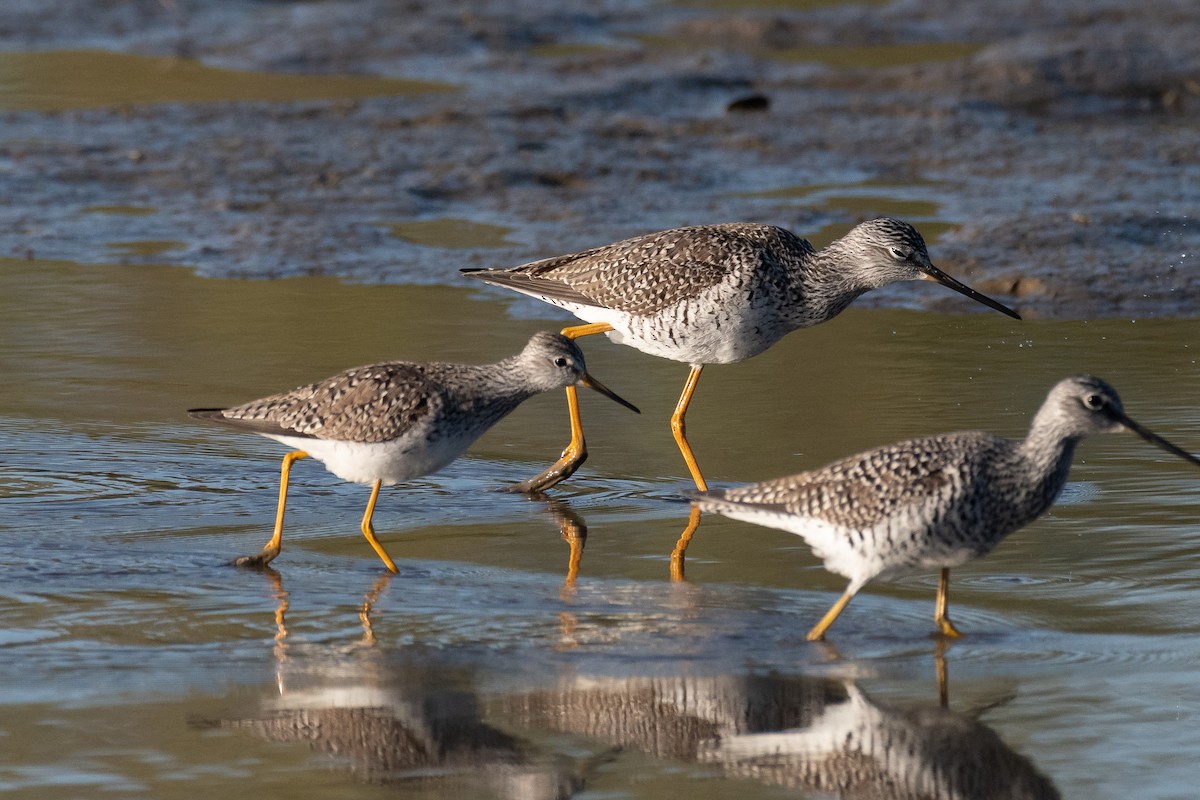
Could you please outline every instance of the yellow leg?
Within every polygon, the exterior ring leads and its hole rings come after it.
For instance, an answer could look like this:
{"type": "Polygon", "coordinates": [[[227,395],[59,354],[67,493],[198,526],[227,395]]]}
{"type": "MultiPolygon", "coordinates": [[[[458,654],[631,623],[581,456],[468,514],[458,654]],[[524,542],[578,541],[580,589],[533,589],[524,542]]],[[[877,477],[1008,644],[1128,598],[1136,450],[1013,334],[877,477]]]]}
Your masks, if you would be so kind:
{"type": "Polygon", "coordinates": [[[852,585],[847,589],[812,630],[806,636],[807,641],[822,641],[826,632],[850,601],[857,591],[852,585]]]}
{"type": "Polygon", "coordinates": [[[677,541],[670,558],[670,574],[672,582],[679,582],[685,580],[684,569],[684,558],[686,550],[700,522],[701,514],[699,507],[693,505],[689,517],[687,525],[677,541]]]}
{"type": "Polygon", "coordinates": [[[399,572],[393,561],[375,535],[372,523],[373,514],[380,489],[382,483],[380,479],[373,482],[371,494],[361,524],[361,530],[364,536],[392,574],[399,572]]]}
{"type": "Polygon", "coordinates": [[[683,390],[671,419],[671,429],[674,437],[696,486],[699,491],[707,491],[707,485],[699,468],[692,450],[686,438],[685,415],[698,382],[702,369],[702,365],[692,365],[691,369],[683,390]]]}
{"type": "Polygon", "coordinates": [[[276,520],[273,535],[260,553],[254,556],[246,556],[235,559],[233,563],[237,566],[246,566],[256,568],[264,567],[280,554],[282,543],[282,537],[290,470],[294,461],[308,457],[307,453],[303,451],[293,451],[286,454],[282,461],[279,497],[276,520]]]}
{"type": "Polygon", "coordinates": [[[609,332],[613,330],[613,326],[608,323],[600,322],[602,323],[591,323],[583,325],[570,326],[561,330],[560,334],[570,339],[576,339],[585,336],[609,332]]]}
{"type": "Polygon", "coordinates": [[[952,623],[948,616],[948,602],[949,568],[943,568],[940,574],[935,609],[935,623],[940,633],[948,638],[959,638],[961,634],[952,623]]]}
{"type": "MultiPolygon", "coordinates": [[[[587,449],[582,426],[576,386],[567,386],[566,390],[571,430],[571,440],[557,461],[540,474],[520,483],[508,487],[508,491],[528,493],[540,493],[573,475],[587,459],[587,449]]],[[[560,333],[570,339],[607,332],[613,329],[608,323],[594,323],[564,328],[560,333]]]]}

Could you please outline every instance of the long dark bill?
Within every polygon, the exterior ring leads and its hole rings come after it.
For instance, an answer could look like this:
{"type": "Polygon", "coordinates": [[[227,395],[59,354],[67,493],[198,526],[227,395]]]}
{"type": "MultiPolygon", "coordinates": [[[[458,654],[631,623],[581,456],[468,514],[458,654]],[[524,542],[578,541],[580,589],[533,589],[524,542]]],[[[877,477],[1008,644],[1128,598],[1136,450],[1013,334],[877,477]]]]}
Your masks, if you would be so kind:
{"type": "Polygon", "coordinates": [[[993,309],[1001,312],[1012,318],[1020,320],[1021,316],[1011,309],[964,284],[930,264],[922,269],[928,280],[935,281],[993,309]]]}
{"type": "Polygon", "coordinates": [[[631,403],[622,398],[593,377],[589,375],[585,375],[580,379],[579,383],[609,398],[635,412],[640,414],[640,410],[631,403]]]}
{"type": "Polygon", "coordinates": [[[1137,423],[1122,413],[1110,409],[1111,416],[1132,432],[1149,442],[1195,465],[1200,466],[1200,459],[1166,440],[1137,423]]]}

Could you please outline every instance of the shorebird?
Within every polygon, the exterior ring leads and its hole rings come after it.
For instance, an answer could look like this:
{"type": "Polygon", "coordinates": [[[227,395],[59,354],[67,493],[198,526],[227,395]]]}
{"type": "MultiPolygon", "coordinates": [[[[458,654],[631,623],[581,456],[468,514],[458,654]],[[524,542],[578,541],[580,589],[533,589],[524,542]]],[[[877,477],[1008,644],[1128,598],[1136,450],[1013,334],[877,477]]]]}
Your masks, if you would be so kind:
{"type": "Polygon", "coordinates": [[[373,485],[361,526],[362,533],[392,574],[397,567],[373,532],[372,518],[380,487],[435,472],[451,463],[488,429],[534,394],[567,386],[586,385],[636,412],[637,408],[588,375],[583,355],[574,342],[560,334],[541,332],[533,336],[521,353],[494,364],[478,365],[392,361],[353,368],[315,383],[228,409],[189,409],[189,415],[271,438],[294,449],[283,457],[278,508],[273,536],[258,555],[240,558],[233,563],[242,566],[264,567],[280,553],[289,475],[293,461],[312,456],[343,480],[373,485]]]}
{"type": "Polygon", "coordinates": [[[829,571],[850,579],[845,592],[806,637],[819,641],[851,599],[868,582],[937,567],[941,570],[934,617],[939,632],[948,637],[960,636],[947,614],[949,570],[989,553],[1005,536],[1033,521],[1052,505],[1066,482],[1075,447],[1082,437],[1126,430],[1200,467],[1200,460],[1127,417],[1116,390],[1098,378],[1083,374],[1063,380],[1052,388],[1022,442],[977,431],[958,432],[913,439],[848,457],[813,471],[734,488],[695,493],[690,497],[700,509],[801,535],[829,571]]]}
{"type": "MultiPolygon", "coordinates": [[[[902,280],[933,280],[1018,320],[1020,315],[942,272],[931,263],[923,237],[909,224],[889,217],[864,222],[821,250],[783,228],[764,224],[738,223],[678,228],[640,236],[604,246],[506,269],[465,269],[464,273],[494,285],[512,289],[566,309],[590,324],[567,327],[561,332],[571,339],[598,333],[652,355],[690,364],[690,372],[670,422],[673,435],[698,490],[708,488],[686,436],[685,415],[704,365],[738,362],[763,352],[789,332],[830,320],[865,292],[902,280]]],[[[513,487],[521,491],[540,491],[572,475],[587,456],[574,387],[566,387],[573,438],[558,461],[542,473],[513,487]]]]}

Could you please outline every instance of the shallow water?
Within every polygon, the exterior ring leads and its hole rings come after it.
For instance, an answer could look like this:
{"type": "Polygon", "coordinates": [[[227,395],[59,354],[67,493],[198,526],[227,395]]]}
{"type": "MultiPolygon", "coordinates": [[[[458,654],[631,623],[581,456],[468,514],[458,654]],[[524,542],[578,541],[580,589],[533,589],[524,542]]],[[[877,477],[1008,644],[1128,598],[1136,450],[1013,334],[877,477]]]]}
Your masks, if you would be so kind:
{"type": "MultiPolygon", "coordinates": [[[[561,510],[495,489],[533,474],[565,444],[566,422],[559,393],[530,400],[445,472],[384,492],[374,521],[402,572],[390,579],[356,530],[367,492],[302,461],[294,469],[285,548],[273,574],[234,569],[226,561],[258,549],[270,533],[281,451],[274,443],[189,421],[185,407],[239,402],[383,357],[483,361],[515,352],[533,331],[562,325],[544,306],[448,278],[446,286],[355,285],[321,277],[262,282],[199,278],[182,269],[0,261],[0,442],[0,649],[0,792],[19,797],[236,797],[308,790],[332,797],[375,797],[380,782],[406,797],[632,797],[817,796],[844,779],[813,764],[849,729],[866,741],[913,741],[918,762],[909,775],[956,775],[961,764],[997,763],[989,780],[1019,784],[1027,796],[1182,797],[1191,794],[1200,738],[1194,672],[1200,649],[1200,504],[1195,470],[1129,435],[1082,444],[1067,492],[1054,511],[953,576],[952,615],[968,637],[945,648],[950,710],[938,708],[937,643],[930,636],[935,575],[868,587],[837,622],[827,647],[805,643],[802,636],[842,589],[793,535],[706,516],[687,553],[685,583],[671,582],[667,558],[688,514],[668,498],[690,484],[665,424],[687,370],[595,338],[582,341],[592,372],[643,409],[640,417],[595,396],[583,397],[592,458],[555,496],[586,526],[585,551],[573,582],[561,510]]],[[[975,426],[1019,436],[1049,385],[1067,373],[1090,370],[1114,382],[1134,418],[1184,447],[1199,452],[1200,320],[1012,321],[992,312],[955,315],[853,309],[829,324],[793,335],[756,360],[707,370],[689,417],[689,435],[714,484],[775,477],[906,436],[975,426]]],[[[939,288],[907,285],[895,298],[939,288]]]]}

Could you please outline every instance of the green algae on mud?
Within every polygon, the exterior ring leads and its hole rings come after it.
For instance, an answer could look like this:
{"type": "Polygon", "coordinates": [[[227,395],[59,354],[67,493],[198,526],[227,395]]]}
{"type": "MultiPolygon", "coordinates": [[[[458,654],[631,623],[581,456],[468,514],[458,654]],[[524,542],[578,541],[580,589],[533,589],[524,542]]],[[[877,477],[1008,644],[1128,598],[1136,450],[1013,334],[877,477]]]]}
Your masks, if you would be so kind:
{"type": "Polygon", "coordinates": [[[0,52],[0,110],[52,112],[74,109],[149,105],[165,103],[198,103],[232,101],[288,101],[330,99],[350,100],[376,96],[408,95],[455,91],[453,84],[370,76],[310,75],[257,72],[214,67],[189,59],[81,49],[41,51],[0,52]]]}
{"type": "Polygon", "coordinates": [[[172,240],[129,240],[131,241],[110,242],[105,245],[108,249],[121,256],[142,257],[150,258],[165,253],[178,250],[186,249],[186,243],[172,240]]]}
{"type": "Polygon", "coordinates": [[[452,218],[413,220],[389,224],[389,232],[397,238],[412,244],[430,247],[457,249],[509,247],[515,244],[506,237],[514,230],[509,227],[476,222],[468,219],[452,218]]]}

